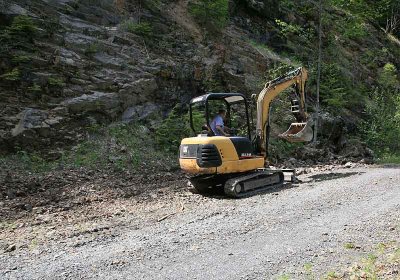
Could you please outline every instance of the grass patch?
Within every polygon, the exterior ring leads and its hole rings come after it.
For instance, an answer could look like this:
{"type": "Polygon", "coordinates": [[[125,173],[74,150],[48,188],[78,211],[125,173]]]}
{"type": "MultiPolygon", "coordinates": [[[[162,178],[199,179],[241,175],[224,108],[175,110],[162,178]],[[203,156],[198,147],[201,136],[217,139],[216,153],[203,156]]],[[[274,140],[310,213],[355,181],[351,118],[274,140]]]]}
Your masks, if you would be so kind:
{"type": "Polygon", "coordinates": [[[349,249],[354,249],[357,247],[352,243],[345,243],[344,246],[344,248],[349,249]]]}
{"type": "Polygon", "coordinates": [[[290,275],[286,274],[284,274],[279,276],[278,276],[277,280],[291,280],[292,279],[290,275]]]}
{"type": "Polygon", "coordinates": [[[392,155],[384,154],[377,159],[377,163],[380,164],[400,164],[400,155],[392,155]]]}
{"type": "Polygon", "coordinates": [[[323,278],[324,280],[328,280],[341,279],[339,275],[335,272],[333,271],[331,271],[327,273],[323,278]]]}
{"type": "Polygon", "coordinates": [[[165,171],[178,168],[178,164],[176,156],[178,148],[175,150],[156,149],[157,145],[151,132],[144,126],[137,124],[119,124],[106,127],[101,127],[97,126],[86,128],[89,134],[88,138],[70,149],[60,152],[60,157],[55,160],[49,160],[39,154],[22,151],[15,154],[0,158],[0,168],[3,170],[11,170],[21,172],[41,173],[59,169],[71,169],[84,167],[89,169],[121,171],[128,170],[132,171],[149,170],[165,171]]]}
{"type": "Polygon", "coordinates": [[[48,171],[56,168],[57,164],[56,162],[46,160],[40,155],[36,153],[29,153],[25,151],[20,151],[15,154],[3,157],[0,158],[0,168],[3,170],[10,170],[26,172],[40,173],[48,171]]]}
{"type": "Polygon", "coordinates": [[[398,270],[400,266],[400,250],[398,242],[394,241],[386,244],[380,243],[376,246],[376,250],[364,256],[350,267],[344,269],[340,272],[331,271],[326,274],[323,279],[331,280],[336,279],[367,279],[371,280],[384,279],[398,279],[398,270]]]}

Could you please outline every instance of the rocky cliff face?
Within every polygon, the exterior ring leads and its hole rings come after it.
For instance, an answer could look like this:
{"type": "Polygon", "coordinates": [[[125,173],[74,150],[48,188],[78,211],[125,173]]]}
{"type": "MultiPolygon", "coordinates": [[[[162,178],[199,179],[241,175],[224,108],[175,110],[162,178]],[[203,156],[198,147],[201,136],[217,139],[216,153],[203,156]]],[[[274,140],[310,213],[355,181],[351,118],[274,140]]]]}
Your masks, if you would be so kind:
{"type": "MultiPolygon", "coordinates": [[[[187,102],[190,98],[208,90],[224,90],[245,92],[249,94],[258,92],[263,81],[263,74],[270,65],[280,60],[279,56],[259,50],[250,44],[249,34],[245,29],[232,24],[215,38],[206,38],[202,29],[187,12],[187,1],[121,1],[105,0],[101,1],[43,0],[25,1],[21,0],[3,3],[0,18],[2,29],[10,33],[8,38],[2,37],[3,48],[1,54],[0,72],[2,79],[0,90],[1,101],[0,124],[0,145],[10,150],[20,147],[24,149],[57,148],[83,138],[86,127],[115,121],[152,120],[162,119],[175,104],[187,102]],[[149,30],[145,25],[139,23],[149,23],[149,30]],[[20,40],[20,44],[14,44],[16,40],[20,40]]],[[[236,20],[246,20],[240,16],[236,20]]]]}
{"type": "MultiPolygon", "coordinates": [[[[194,96],[210,91],[242,92],[249,95],[259,92],[267,78],[270,71],[285,66],[302,64],[308,68],[315,68],[317,14],[315,8],[307,5],[299,7],[299,13],[280,9],[280,1],[272,0],[257,1],[249,0],[229,1],[229,20],[223,28],[209,32],[207,22],[213,20],[209,14],[203,22],[194,19],[190,10],[190,0],[81,0],[14,0],[0,2],[0,139],[1,153],[19,150],[56,150],[86,137],[88,128],[120,121],[142,121],[149,127],[154,127],[163,120],[174,106],[185,104],[194,96]]],[[[374,28],[368,26],[371,36],[343,40],[339,24],[324,34],[327,71],[335,71],[325,86],[327,92],[345,91],[342,80],[334,76],[340,71],[356,100],[347,119],[328,116],[324,125],[329,139],[341,149],[344,144],[342,134],[354,130],[353,116],[361,115],[362,107],[356,101],[363,97],[352,87],[362,80],[366,87],[373,85],[379,68],[389,61],[398,61],[374,28]],[[330,67],[336,61],[340,67],[330,67]]],[[[346,14],[339,10],[331,10],[325,15],[331,22],[346,18],[346,14]]],[[[326,100],[334,104],[341,101],[327,96],[326,100]]],[[[312,72],[310,84],[314,83],[312,72]]]]}

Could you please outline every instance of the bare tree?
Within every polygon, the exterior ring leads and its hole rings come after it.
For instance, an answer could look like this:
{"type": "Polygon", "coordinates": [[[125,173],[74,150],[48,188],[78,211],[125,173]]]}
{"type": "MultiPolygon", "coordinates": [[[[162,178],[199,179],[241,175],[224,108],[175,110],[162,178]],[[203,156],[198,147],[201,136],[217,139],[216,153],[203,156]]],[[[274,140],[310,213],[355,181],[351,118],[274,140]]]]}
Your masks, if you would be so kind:
{"type": "Polygon", "coordinates": [[[400,10],[398,5],[392,5],[392,6],[388,15],[386,19],[386,25],[385,32],[388,33],[392,34],[396,33],[397,29],[400,28],[400,10]]]}

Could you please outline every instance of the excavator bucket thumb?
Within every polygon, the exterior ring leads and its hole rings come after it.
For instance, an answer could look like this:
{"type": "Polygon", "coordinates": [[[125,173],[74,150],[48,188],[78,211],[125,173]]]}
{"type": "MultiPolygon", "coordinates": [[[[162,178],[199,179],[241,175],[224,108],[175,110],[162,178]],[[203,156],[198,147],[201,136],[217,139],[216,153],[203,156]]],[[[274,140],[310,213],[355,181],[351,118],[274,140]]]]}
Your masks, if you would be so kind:
{"type": "Polygon", "coordinates": [[[307,121],[309,122],[296,123],[292,123],[287,131],[281,134],[279,134],[279,137],[288,141],[289,142],[310,142],[313,138],[313,134],[312,121],[307,121]]]}

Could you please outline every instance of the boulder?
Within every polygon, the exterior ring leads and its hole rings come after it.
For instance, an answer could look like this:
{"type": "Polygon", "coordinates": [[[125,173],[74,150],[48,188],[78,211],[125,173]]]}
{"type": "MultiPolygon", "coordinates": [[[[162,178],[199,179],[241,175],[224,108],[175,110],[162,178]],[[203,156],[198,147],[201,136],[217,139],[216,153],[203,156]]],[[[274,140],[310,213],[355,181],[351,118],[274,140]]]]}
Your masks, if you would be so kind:
{"type": "Polygon", "coordinates": [[[48,127],[49,125],[44,122],[48,117],[48,112],[37,109],[31,108],[27,108],[18,116],[20,116],[20,120],[17,125],[13,128],[11,132],[12,136],[17,136],[23,133],[27,130],[31,129],[36,128],[48,127]]]}
{"type": "Polygon", "coordinates": [[[137,120],[144,120],[148,118],[153,115],[160,110],[160,107],[153,103],[149,102],[142,105],[135,106],[127,108],[122,115],[122,121],[128,123],[137,120]]]}
{"type": "Polygon", "coordinates": [[[297,158],[303,160],[311,160],[314,162],[320,161],[324,161],[327,157],[328,153],[327,149],[323,149],[315,147],[311,145],[307,145],[302,147],[296,151],[297,158]]]}
{"type": "Polygon", "coordinates": [[[7,1],[0,1],[0,14],[10,15],[11,16],[28,15],[33,17],[37,17],[34,14],[22,7],[14,3],[7,3],[7,1]]]}
{"type": "Polygon", "coordinates": [[[77,114],[87,112],[102,112],[114,117],[121,111],[120,108],[121,103],[119,98],[116,93],[111,93],[97,92],[95,91],[91,94],[84,94],[78,97],[73,98],[63,102],[63,105],[67,107],[69,112],[73,114],[77,114]]]}
{"type": "Polygon", "coordinates": [[[340,156],[347,159],[358,160],[364,159],[368,160],[368,162],[374,158],[374,154],[372,150],[367,147],[366,143],[363,142],[358,139],[351,139],[345,143],[343,148],[339,153],[340,156]]]}
{"type": "Polygon", "coordinates": [[[123,85],[121,90],[118,93],[123,104],[123,107],[126,108],[139,103],[143,103],[150,100],[155,92],[159,88],[155,80],[156,79],[140,79],[131,83],[123,85]]]}

